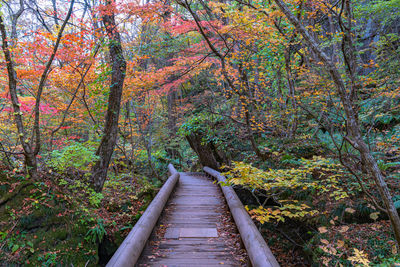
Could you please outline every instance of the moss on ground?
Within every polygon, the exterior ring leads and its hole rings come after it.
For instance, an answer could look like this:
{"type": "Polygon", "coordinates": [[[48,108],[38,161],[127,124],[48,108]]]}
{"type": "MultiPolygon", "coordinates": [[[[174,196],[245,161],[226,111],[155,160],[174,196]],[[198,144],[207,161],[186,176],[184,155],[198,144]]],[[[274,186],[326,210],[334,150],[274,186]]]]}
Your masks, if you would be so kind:
{"type": "Polygon", "coordinates": [[[150,193],[145,193],[138,196],[142,189],[149,187],[152,193],[156,189],[150,184],[143,186],[140,179],[133,184],[131,178],[123,179],[116,177],[108,180],[102,194],[92,192],[82,181],[78,180],[73,184],[62,179],[52,177],[49,173],[43,174],[40,181],[32,181],[25,179],[22,175],[18,175],[4,169],[0,169],[0,266],[97,266],[106,263],[118,247],[153,197],[150,193]]]}
{"type": "Polygon", "coordinates": [[[12,176],[2,172],[0,176],[0,193],[6,201],[0,205],[0,262],[4,265],[45,266],[58,265],[72,265],[76,266],[95,265],[98,260],[97,245],[84,239],[91,226],[89,221],[82,220],[81,212],[74,202],[70,201],[62,192],[55,190],[44,183],[39,182],[25,181],[23,177],[12,176]]]}

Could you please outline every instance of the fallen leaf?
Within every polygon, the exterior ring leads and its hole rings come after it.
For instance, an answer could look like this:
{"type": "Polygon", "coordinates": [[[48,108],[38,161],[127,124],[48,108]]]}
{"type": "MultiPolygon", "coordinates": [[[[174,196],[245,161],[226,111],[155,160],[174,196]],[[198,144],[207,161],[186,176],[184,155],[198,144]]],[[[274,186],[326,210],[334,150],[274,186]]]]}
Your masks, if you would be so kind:
{"type": "Polygon", "coordinates": [[[320,240],[321,242],[322,243],[326,245],[329,245],[329,241],[325,239],[322,239],[320,240]]]}
{"type": "Polygon", "coordinates": [[[328,232],[327,228],[325,227],[319,227],[318,230],[320,233],[324,233],[328,232]]]}
{"type": "Polygon", "coordinates": [[[352,214],[356,211],[355,210],[351,208],[347,208],[346,207],[345,212],[352,214]]]}
{"type": "Polygon", "coordinates": [[[371,219],[376,220],[378,219],[380,213],[378,212],[373,212],[375,213],[371,213],[369,216],[371,219]]]}

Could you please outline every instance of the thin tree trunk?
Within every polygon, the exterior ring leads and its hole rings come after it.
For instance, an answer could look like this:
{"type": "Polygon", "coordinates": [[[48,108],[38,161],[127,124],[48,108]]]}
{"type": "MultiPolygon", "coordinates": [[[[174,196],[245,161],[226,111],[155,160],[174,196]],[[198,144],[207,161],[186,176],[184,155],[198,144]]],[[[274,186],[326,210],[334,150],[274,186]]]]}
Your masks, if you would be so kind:
{"type": "Polygon", "coordinates": [[[25,9],[24,6],[24,0],[20,0],[19,3],[20,7],[18,11],[14,14],[12,15],[11,28],[11,36],[10,45],[13,46],[14,46],[18,36],[17,35],[17,22],[19,17],[21,16],[25,9]]]}
{"type": "Polygon", "coordinates": [[[17,93],[17,76],[8,43],[7,35],[2,17],[0,15],[0,29],[2,37],[2,48],[4,53],[7,66],[9,91],[13,108],[14,120],[17,127],[19,138],[24,151],[25,163],[29,177],[33,179],[37,179],[37,161],[34,155],[33,150],[29,142],[25,128],[23,122],[22,112],[20,108],[20,104],[17,93]]]}
{"type": "Polygon", "coordinates": [[[250,115],[248,111],[246,109],[245,114],[246,128],[248,135],[249,141],[250,139],[251,146],[253,150],[256,154],[259,159],[263,161],[265,161],[268,159],[268,155],[264,153],[262,153],[260,149],[259,149],[255,139],[254,136],[253,132],[251,128],[250,115]]]}
{"type": "Polygon", "coordinates": [[[51,71],[50,69],[55,57],[60,44],[64,29],[65,29],[66,25],[72,14],[74,2],[76,0],[72,0],[70,6],[69,10],[65,19],[57,35],[57,39],[54,46],[53,50],[42,74],[39,83],[37,91],[35,104],[34,111],[35,116],[33,130],[33,134],[31,142],[32,145],[35,144],[34,153],[35,157],[39,153],[41,144],[40,129],[40,106],[41,98],[48,75],[51,71]]]}
{"type": "Polygon", "coordinates": [[[141,119],[137,110],[134,105],[132,105],[133,109],[134,114],[135,112],[136,119],[138,126],[139,131],[142,141],[147,153],[147,158],[148,164],[151,170],[151,175],[152,175],[158,179],[159,181],[163,182],[163,181],[156,171],[152,160],[151,147],[152,138],[151,137],[151,133],[152,119],[150,114],[149,119],[149,124],[146,130],[145,127],[144,129],[141,119]],[[146,133],[149,133],[149,137],[148,140],[146,140],[146,133]]]}
{"type": "Polygon", "coordinates": [[[292,70],[290,65],[291,57],[290,47],[289,46],[285,52],[285,67],[288,85],[289,92],[288,95],[293,110],[291,116],[292,116],[291,125],[289,129],[288,138],[294,138],[296,134],[297,126],[298,123],[297,118],[297,103],[295,97],[295,86],[294,79],[292,74],[292,70]]]}
{"type": "MultiPolygon", "coordinates": [[[[40,150],[40,129],[39,125],[40,113],[39,111],[41,95],[52,63],[56,55],[63,32],[68,21],[71,16],[74,3],[74,0],[72,0],[67,15],[59,32],[51,55],[42,74],[38,87],[35,104],[34,112],[35,116],[34,123],[34,132],[30,142],[23,123],[23,114],[21,110],[17,92],[17,75],[15,70],[14,63],[10,50],[5,27],[2,16],[0,16],[0,30],[3,41],[2,44],[2,49],[4,53],[6,62],[9,82],[9,91],[14,113],[14,119],[17,129],[19,137],[24,153],[26,169],[29,177],[33,179],[37,179],[38,175],[37,171],[38,165],[36,157],[40,150]]],[[[12,37],[14,38],[13,42],[16,42],[16,34],[15,29],[18,17],[23,13],[23,1],[20,1],[20,9],[17,14],[12,17],[12,37]]]]}
{"type": "Polygon", "coordinates": [[[96,192],[101,192],[107,176],[108,169],[117,140],[118,134],[118,125],[121,102],[123,89],[123,85],[126,73],[126,63],[123,54],[120,35],[117,29],[115,18],[111,1],[107,1],[107,6],[111,12],[107,12],[107,14],[103,15],[103,20],[106,32],[109,38],[109,52],[112,64],[112,69],[110,91],[108,102],[108,107],[105,118],[104,133],[97,151],[96,153],[99,157],[92,170],[92,182],[96,192]]]}

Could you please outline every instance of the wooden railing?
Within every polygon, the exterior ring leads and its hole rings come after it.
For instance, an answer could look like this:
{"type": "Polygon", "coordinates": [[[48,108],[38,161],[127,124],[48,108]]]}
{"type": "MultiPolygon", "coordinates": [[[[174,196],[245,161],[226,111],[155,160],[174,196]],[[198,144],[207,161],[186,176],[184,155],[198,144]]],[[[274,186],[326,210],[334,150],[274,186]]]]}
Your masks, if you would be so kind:
{"type": "Polygon", "coordinates": [[[134,266],[147,242],[156,223],[167,201],[179,178],[179,174],[171,163],[168,167],[171,176],[168,179],[146,210],[127,236],[106,266],[111,267],[134,266]]]}
{"type": "Polygon", "coordinates": [[[244,244],[253,267],[260,267],[279,266],[279,265],[271,251],[244,207],[237,195],[231,186],[226,186],[222,184],[226,182],[226,178],[218,172],[208,167],[204,167],[205,172],[218,180],[228,205],[244,244]]]}
{"type": "MultiPolygon", "coordinates": [[[[120,246],[106,266],[109,267],[125,267],[134,266],[139,258],[164,208],[171,194],[179,179],[180,175],[170,163],[168,167],[170,173],[169,177],[156,196],[120,246]]],[[[280,267],[274,256],[238,197],[232,187],[224,185],[225,177],[215,170],[205,167],[204,172],[218,180],[236,225],[239,231],[246,250],[253,267],[280,267]]]]}

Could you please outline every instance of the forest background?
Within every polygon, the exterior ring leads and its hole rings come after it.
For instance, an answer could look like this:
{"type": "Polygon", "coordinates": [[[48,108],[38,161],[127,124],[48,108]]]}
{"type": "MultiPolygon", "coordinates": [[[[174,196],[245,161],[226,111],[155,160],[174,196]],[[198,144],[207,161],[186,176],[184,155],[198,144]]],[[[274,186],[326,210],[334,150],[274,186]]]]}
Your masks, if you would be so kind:
{"type": "Polygon", "coordinates": [[[347,0],[199,1],[178,0],[172,1],[24,0],[3,0],[0,4],[0,27],[2,51],[0,66],[0,220],[0,260],[9,264],[18,264],[51,266],[57,264],[98,265],[106,262],[143,212],[166,178],[167,164],[172,163],[180,170],[199,171],[203,165],[222,170],[248,209],[282,266],[338,266],[377,265],[386,266],[399,261],[400,223],[398,212],[400,208],[400,91],[399,82],[400,38],[400,0],[354,1],[347,0]]]}

